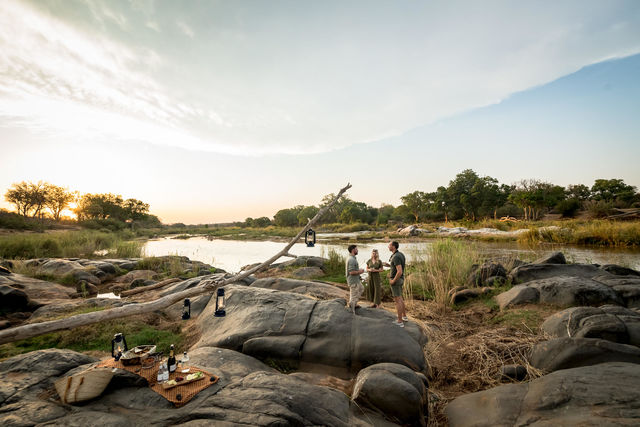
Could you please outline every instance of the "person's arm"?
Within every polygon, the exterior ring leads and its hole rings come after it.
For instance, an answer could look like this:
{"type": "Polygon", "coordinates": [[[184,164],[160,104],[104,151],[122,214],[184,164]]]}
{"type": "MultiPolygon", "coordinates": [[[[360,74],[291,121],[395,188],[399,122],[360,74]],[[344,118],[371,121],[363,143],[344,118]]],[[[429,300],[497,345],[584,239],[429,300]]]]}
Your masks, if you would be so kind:
{"type": "Polygon", "coordinates": [[[391,285],[395,284],[396,280],[400,277],[401,277],[403,271],[402,269],[402,265],[400,264],[396,266],[396,274],[395,276],[390,282],[391,285]]]}

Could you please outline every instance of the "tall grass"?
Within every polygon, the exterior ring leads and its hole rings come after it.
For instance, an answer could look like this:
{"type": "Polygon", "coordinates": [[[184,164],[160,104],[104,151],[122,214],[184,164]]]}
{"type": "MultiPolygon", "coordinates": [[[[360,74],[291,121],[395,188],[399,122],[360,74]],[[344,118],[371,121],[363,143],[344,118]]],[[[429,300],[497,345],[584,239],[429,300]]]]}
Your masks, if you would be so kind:
{"type": "Polygon", "coordinates": [[[81,231],[71,231],[44,233],[19,233],[0,236],[0,258],[23,259],[49,257],[79,257],[94,258],[98,257],[95,251],[105,251],[129,257],[141,257],[142,245],[127,243],[122,235],[115,233],[87,230],[81,231]]]}
{"type": "Polygon", "coordinates": [[[528,233],[523,233],[518,239],[519,243],[535,244],[544,242],[553,243],[606,246],[615,247],[627,247],[640,246],[640,222],[636,221],[630,222],[622,222],[606,220],[592,220],[587,222],[575,221],[557,224],[560,228],[552,229],[545,229],[531,228],[528,233]]]}
{"type": "Polygon", "coordinates": [[[415,296],[425,298],[432,298],[438,303],[444,306],[449,304],[449,291],[455,287],[464,285],[470,273],[473,264],[477,264],[481,259],[479,250],[471,243],[454,239],[441,239],[435,241],[429,246],[425,255],[420,259],[413,263],[404,291],[406,297],[411,298],[415,296]]]}

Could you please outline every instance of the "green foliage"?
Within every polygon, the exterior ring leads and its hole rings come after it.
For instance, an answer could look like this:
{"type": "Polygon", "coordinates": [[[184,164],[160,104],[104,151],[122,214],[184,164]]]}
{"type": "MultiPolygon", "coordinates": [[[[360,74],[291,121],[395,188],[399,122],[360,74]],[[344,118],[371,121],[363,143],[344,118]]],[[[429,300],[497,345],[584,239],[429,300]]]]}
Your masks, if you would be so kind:
{"type": "MultiPolygon", "coordinates": [[[[0,257],[11,259],[23,259],[47,257],[78,257],[97,258],[96,251],[117,251],[118,245],[125,244],[123,237],[116,233],[85,230],[81,231],[69,231],[56,233],[34,234],[16,233],[0,237],[0,257]]],[[[140,251],[137,252],[130,250],[129,254],[136,257],[140,257],[140,251]]],[[[141,251],[142,246],[138,245],[141,251]]]]}
{"type": "Polygon", "coordinates": [[[585,222],[576,221],[569,223],[562,223],[561,227],[551,229],[532,227],[528,233],[521,234],[518,238],[518,242],[527,244],[550,243],[605,246],[618,247],[629,247],[640,246],[640,222],[620,222],[604,220],[592,220],[585,222]]]}
{"type": "Polygon", "coordinates": [[[565,218],[574,217],[577,212],[582,206],[582,202],[575,198],[570,198],[572,199],[567,199],[560,202],[556,205],[555,209],[565,218]]]}
{"type": "Polygon", "coordinates": [[[414,262],[406,282],[408,290],[414,296],[423,297],[430,296],[441,305],[449,305],[448,292],[455,287],[464,285],[470,273],[473,264],[477,264],[480,259],[479,251],[472,244],[454,239],[440,239],[433,242],[428,248],[424,258],[414,262]]]}
{"type": "MultiPolygon", "coordinates": [[[[8,344],[0,345],[0,359],[40,349],[53,348],[61,348],[79,351],[99,351],[110,352],[113,335],[118,332],[124,333],[129,347],[132,348],[137,345],[153,344],[157,346],[158,351],[164,351],[167,355],[172,342],[179,349],[183,344],[184,340],[181,334],[179,323],[162,328],[157,328],[148,324],[142,320],[130,319],[124,320],[113,320],[44,335],[8,344]]],[[[64,315],[64,317],[74,314],[81,314],[78,312],[64,315]]],[[[97,311],[92,308],[88,311],[97,311]]]]}
{"type": "Polygon", "coordinates": [[[596,179],[594,184],[591,189],[594,200],[607,202],[608,203],[617,203],[621,207],[629,206],[636,198],[636,187],[625,184],[622,179],[596,179]]]}
{"type": "Polygon", "coordinates": [[[537,331],[544,320],[540,312],[535,310],[521,309],[513,309],[502,313],[491,319],[490,323],[530,332],[533,331],[537,331]]]}

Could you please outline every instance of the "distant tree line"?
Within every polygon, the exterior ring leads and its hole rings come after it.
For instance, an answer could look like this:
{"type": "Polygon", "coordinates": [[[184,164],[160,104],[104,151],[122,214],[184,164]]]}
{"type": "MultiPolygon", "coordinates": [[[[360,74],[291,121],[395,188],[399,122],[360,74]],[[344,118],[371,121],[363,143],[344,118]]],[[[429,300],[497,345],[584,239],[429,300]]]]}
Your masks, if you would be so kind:
{"type": "MultiPolygon", "coordinates": [[[[470,168],[458,174],[447,186],[440,186],[433,192],[414,191],[401,197],[402,204],[396,207],[386,203],[378,208],[355,201],[346,196],[342,197],[323,219],[321,223],[360,223],[383,225],[393,222],[419,222],[423,221],[464,220],[475,221],[486,218],[498,218],[506,216],[519,217],[526,220],[536,220],[550,212],[555,212],[565,217],[571,217],[581,210],[588,210],[595,216],[606,216],[615,208],[640,207],[640,195],[636,191],[636,187],[625,184],[622,179],[596,179],[592,187],[581,184],[570,185],[565,187],[534,179],[524,180],[511,185],[501,184],[493,177],[479,175],[470,168]]],[[[255,227],[263,227],[273,224],[279,226],[301,226],[332,198],[334,194],[328,194],[319,206],[306,206],[300,205],[277,211],[272,221],[265,217],[257,219],[248,218],[241,225],[255,227]]]]}
{"type": "Polygon", "coordinates": [[[135,223],[145,227],[160,226],[161,224],[157,216],[149,214],[149,205],[137,199],[125,199],[120,195],[116,195],[111,193],[95,194],[88,193],[84,194],[42,181],[36,183],[23,181],[12,185],[5,194],[5,200],[14,205],[18,214],[24,217],[43,219],[47,218],[60,222],[62,212],[66,210],[73,212],[78,222],[85,226],[92,228],[101,228],[120,229],[129,224],[135,223]]]}

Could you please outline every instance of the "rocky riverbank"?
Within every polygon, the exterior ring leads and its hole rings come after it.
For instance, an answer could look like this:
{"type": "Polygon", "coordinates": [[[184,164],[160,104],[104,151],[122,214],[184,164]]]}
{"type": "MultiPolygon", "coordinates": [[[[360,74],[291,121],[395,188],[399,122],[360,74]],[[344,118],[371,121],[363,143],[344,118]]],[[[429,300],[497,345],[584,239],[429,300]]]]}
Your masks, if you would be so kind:
{"type": "MultiPolygon", "coordinates": [[[[393,313],[387,310],[360,308],[355,316],[345,308],[347,292],[336,284],[279,277],[283,270],[324,269],[321,257],[296,260],[269,270],[269,277],[252,277],[226,287],[227,306],[226,317],[214,318],[215,302],[208,294],[192,299],[192,319],[181,324],[190,334],[188,345],[192,363],[220,376],[220,383],[206,389],[179,410],[151,391],[138,376],[119,370],[102,396],[81,405],[62,405],[52,386],[57,379],[98,362],[92,356],[62,349],[45,349],[17,355],[1,362],[0,421],[4,425],[204,425],[213,421],[218,425],[437,425],[516,425],[540,422],[551,424],[628,425],[640,420],[640,398],[637,385],[640,375],[640,272],[614,265],[568,264],[560,253],[532,263],[491,261],[475,267],[466,282],[451,295],[461,305],[455,311],[441,310],[430,302],[410,301],[410,321],[403,330],[392,325],[393,313]],[[503,320],[526,312],[536,314],[537,325],[527,330],[503,320]],[[494,360],[491,365],[469,366],[482,358],[494,360]]],[[[118,300],[89,297],[76,290],[77,283],[90,282],[81,270],[96,278],[99,290],[119,291],[162,283],[161,267],[139,264],[141,260],[56,260],[36,260],[54,274],[76,277],[79,282],[65,285],[11,273],[9,264],[0,275],[4,327],[67,315],[88,307],[103,308],[146,301],[198,286],[207,277],[224,277],[227,273],[183,259],[192,266],[189,276],[118,300]]],[[[162,317],[180,322],[180,303],[163,310],[162,317]]]]}

